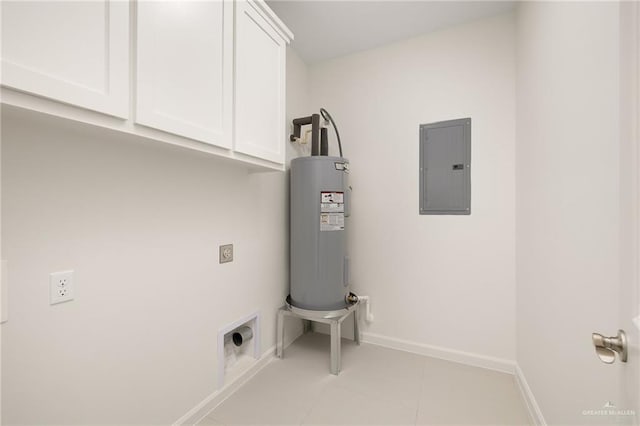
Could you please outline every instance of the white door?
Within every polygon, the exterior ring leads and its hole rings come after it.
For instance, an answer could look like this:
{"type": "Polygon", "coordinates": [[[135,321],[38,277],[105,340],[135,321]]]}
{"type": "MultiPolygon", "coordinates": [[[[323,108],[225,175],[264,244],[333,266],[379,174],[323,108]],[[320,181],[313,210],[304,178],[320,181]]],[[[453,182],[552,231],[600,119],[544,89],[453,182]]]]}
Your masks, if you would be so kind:
{"type": "MultiPolygon", "coordinates": [[[[640,420],[640,172],[640,145],[638,127],[640,123],[640,31],[640,8],[636,2],[619,2],[620,27],[619,50],[620,71],[619,138],[619,191],[620,213],[618,226],[619,256],[612,264],[619,272],[617,284],[615,274],[612,274],[612,281],[603,283],[603,289],[611,289],[609,300],[593,301],[593,320],[602,319],[604,328],[592,331],[611,337],[617,336],[619,328],[624,333],[626,344],[626,363],[619,354],[606,349],[598,355],[604,364],[582,370],[585,375],[602,374],[606,382],[590,391],[595,399],[601,402],[601,406],[584,407],[583,414],[586,418],[584,423],[623,424],[639,424],[640,420]],[[607,358],[615,355],[615,362],[606,365],[607,358]]],[[[596,195],[593,201],[600,202],[596,195]]]]}
{"type": "Polygon", "coordinates": [[[640,424],[640,170],[640,5],[636,2],[621,2],[621,50],[621,137],[622,153],[621,191],[623,195],[622,224],[622,243],[620,305],[619,327],[627,333],[629,358],[626,364],[617,366],[620,384],[620,408],[630,410],[622,417],[629,423],[634,419],[635,424],[640,424]]]}
{"type": "Polygon", "coordinates": [[[2,1],[2,85],[15,89],[77,106],[127,119],[129,110],[129,5],[127,1],[2,1]]]}
{"type": "Polygon", "coordinates": [[[550,425],[631,424],[638,421],[639,410],[638,389],[640,361],[638,328],[631,321],[638,313],[638,289],[640,200],[638,122],[638,2],[520,2],[517,11],[517,204],[516,226],[517,286],[517,356],[519,372],[536,417],[550,425]],[[594,332],[613,338],[621,328],[625,331],[629,342],[627,362],[602,363],[598,358],[591,337],[594,332]]]}
{"type": "Polygon", "coordinates": [[[226,148],[231,148],[232,117],[233,25],[233,3],[229,1],[141,1],[137,3],[137,78],[136,123],[226,148]]]}
{"type": "Polygon", "coordinates": [[[248,2],[239,0],[236,4],[236,36],[235,55],[236,71],[235,94],[235,151],[279,163],[284,163],[285,125],[284,121],[285,93],[286,42],[260,13],[248,2]]]}

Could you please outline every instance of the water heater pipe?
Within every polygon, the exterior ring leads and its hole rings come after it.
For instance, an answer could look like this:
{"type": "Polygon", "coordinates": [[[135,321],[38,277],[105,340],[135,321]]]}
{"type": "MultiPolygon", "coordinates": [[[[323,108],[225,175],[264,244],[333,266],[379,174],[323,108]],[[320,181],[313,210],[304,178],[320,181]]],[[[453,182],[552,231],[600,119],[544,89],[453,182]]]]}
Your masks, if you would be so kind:
{"type": "Polygon", "coordinates": [[[337,126],[335,122],[331,116],[326,109],[322,108],[320,108],[320,113],[325,121],[329,122],[332,124],[335,131],[338,144],[340,157],[344,157],[343,156],[341,141],[337,126]]]}
{"type": "Polygon", "coordinates": [[[374,320],[374,316],[370,311],[370,297],[368,296],[358,296],[358,298],[361,303],[364,302],[366,306],[365,311],[365,318],[367,322],[373,322],[374,320]]]}
{"type": "Polygon", "coordinates": [[[328,156],[328,132],[327,128],[323,127],[321,127],[320,132],[320,155],[323,156],[328,156]]]}
{"type": "Polygon", "coordinates": [[[301,126],[312,124],[312,144],[311,155],[316,156],[320,155],[320,114],[313,114],[310,116],[297,118],[293,120],[293,134],[290,135],[290,141],[294,142],[300,138],[301,134],[301,126]]]}
{"type": "Polygon", "coordinates": [[[350,304],[357,303],[363,303],[366,305],[365,310],[365,318],[367,322],[374,322],[374,315],[370,311],[370,296],[360,296],[353,293],[349,293],[346,297],[346,301],[350,304]]]}

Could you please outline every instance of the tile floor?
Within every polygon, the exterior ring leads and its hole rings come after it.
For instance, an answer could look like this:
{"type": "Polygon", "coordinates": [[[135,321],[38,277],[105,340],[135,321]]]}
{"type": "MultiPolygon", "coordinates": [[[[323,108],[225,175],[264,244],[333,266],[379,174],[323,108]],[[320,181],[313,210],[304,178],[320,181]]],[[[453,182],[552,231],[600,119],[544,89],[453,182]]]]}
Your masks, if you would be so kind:
{"type": "Polygon", "coordinates": [[[528,418],[513,376],[501,373],[367,344],[359,346],[349,340],[342,340],[342,373],[338,376],[329,375],[329,336],[308,332],[286,349],[284,359],[275,359],[247,383],[201,421],[200,425],[485,425],[529,425],[528,418]]]}

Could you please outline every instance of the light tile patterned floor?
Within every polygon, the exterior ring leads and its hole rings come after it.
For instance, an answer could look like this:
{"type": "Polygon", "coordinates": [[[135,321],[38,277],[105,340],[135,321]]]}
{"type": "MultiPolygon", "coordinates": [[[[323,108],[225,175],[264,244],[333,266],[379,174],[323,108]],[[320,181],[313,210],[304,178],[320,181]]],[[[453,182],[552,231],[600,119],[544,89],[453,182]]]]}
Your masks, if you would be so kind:
{"type": "Polygon", "coordinates": [[[496,372],[367,344],[359,346],[348,340],[343,340],[342,371],[339,376],[329,375],[329,335],[310,333],[301,337],[285,351],[285,358],[274,360],[234,394],[203,419],[200,425],[230,426],[235,425],[529,425],[526,410],[512,375],[496,372]]]}

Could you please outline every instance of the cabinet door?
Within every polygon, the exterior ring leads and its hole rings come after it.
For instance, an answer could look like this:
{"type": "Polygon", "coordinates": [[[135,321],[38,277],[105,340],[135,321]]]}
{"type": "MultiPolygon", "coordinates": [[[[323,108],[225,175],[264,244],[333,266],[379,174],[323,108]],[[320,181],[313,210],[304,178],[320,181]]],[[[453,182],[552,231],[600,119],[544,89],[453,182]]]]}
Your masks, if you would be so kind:
{"type": "Polygon", "coordinates": [[[1,1],[2,15],[2,85],[15,89],[77,106],[127,119],[129,110],[129,3],[120,1],[27,1],[1,1]]]}
{"type": "Polygon", "coordinates": [[[236,67],[235,96],[235,150],[250,155],[278,163],[284,163],[285,124],[284,120],[285,92],[285,67],[286,43],[261,13],[254,8],[251,2],[239,1],[236,4],[236,38],[235,53],[236,67]]]}
{"type": "Polygon", "coordinates": [[[231,148],[232,104],[233,3],[225,1],[142,1],[138,3],[137,20],[137,76],[136,123],[226,148],[231,148]]]}

